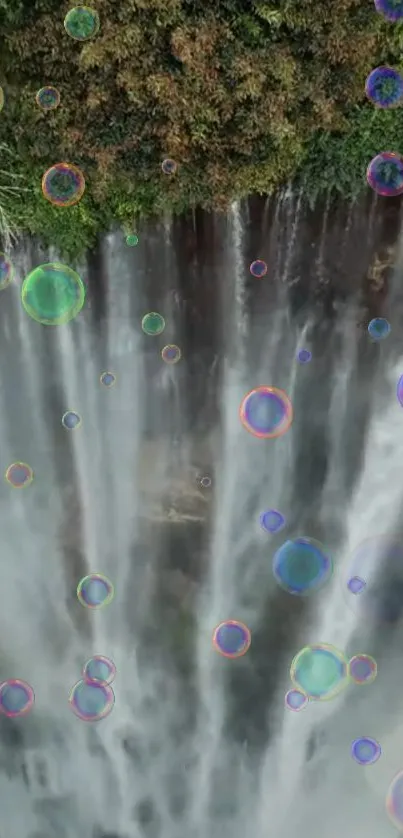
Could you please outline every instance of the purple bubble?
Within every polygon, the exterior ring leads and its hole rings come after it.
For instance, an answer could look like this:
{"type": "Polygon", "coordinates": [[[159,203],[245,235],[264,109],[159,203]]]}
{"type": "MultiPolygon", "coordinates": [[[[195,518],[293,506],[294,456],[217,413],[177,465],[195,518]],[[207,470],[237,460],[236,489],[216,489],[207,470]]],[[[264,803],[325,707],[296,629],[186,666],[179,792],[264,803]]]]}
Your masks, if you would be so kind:
{"type": "Polygon", "coordinates": [[[281,531],[284,527],[286,522],[284,516],[278,511],[274,509],[270,509],[263,512],[260,516],[260,523],[262,528],[266,531],[272,534],[281,531]]]}
{"type": "Polygon", "coordinates": [[[377,673],[377,664],[374,658],[368,655],[360,654],[352,657],[349,663],[349,675],[354,682],[359,685],[368,684],[375,680],[377,673]]]}
{"type": "Polygon", "coordinates": [[[392,197],[397,196],[403,193],[403,161],[402,156],[394,152],[385,151],[381,152],[372,159],[367,170],[367,181],[370,187],[379,195],[392,197]]]}
{"type": "Polygon", "coordinates": [[[285,704],[287,708],[295,712],[299,712],[307,706],[308,702],[308,696],[302,691],[298,689],[294,688],[288,691],[285,696],[285,704]]]}
{"type": "Polygon", "coordinates": [[[352,593],[356,595],[362,593],[366,586],[366,582],[361,578],[356,575],[349,580],[347,584],[348,590],[352,593]]]}
{"type": "Polygon", "coordinates": [[[297,360],[302,364],[306,364],[310,362],[312,358],[312,354],[309,350],[305,349],[300,349],[297,355],[297,360]]]}
{"type": "Polygon", "coordinates": [[[403,0],[375,0],[375,5],[376,11],[382,15],[390,22],[397,22],[403,18],[403,0]]]}
{"type": "Polygon", "coordinates": [[[377,741],[370,737],[362,737],[354,740],[351,746],[351,755],[356,762],[361,765],[370,765],[375,763],[381,755],[381,747],[377,741]]]}
{"type": "Polygon", "coordinates": [[[403,373],[398,380],[396,393],[399,404],[403,407],[403,373]]]}

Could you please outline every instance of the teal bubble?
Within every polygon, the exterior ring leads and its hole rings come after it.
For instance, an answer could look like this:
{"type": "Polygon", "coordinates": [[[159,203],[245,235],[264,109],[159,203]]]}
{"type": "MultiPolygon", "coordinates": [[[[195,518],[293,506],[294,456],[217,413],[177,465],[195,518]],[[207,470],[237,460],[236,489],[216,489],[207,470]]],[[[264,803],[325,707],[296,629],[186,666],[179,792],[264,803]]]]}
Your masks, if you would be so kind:
{"type": "Polygon", "coordinates": [[[331,577],[333,566],[332,560],[321,544],[313,539],[299,537],[285,542],[276,552],[273,558],[273,575],[280,586],[290,594],[302,596],[310,595],[322,587],[331,577]]]}
{"type": "Polygon", "coordinates": [[[346,687],[349,682],[348,667],[348,661],[342,652],[329,644],[316,644],[304,647],[293,659],[290,670],[290,675],[293,685],[304,692],[311,700],[329,700],[333,698],[346,687]]]}

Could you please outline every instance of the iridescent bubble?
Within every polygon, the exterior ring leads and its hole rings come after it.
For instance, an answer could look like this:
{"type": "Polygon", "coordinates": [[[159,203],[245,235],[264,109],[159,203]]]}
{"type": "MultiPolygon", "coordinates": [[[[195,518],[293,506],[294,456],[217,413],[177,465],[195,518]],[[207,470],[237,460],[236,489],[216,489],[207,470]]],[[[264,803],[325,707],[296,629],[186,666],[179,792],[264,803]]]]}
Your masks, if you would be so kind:
{"type": "Polygon", "coordinates": [[[344,597],[347,603],[356,614],[362,625],[376,625],[384,623],[393,624],[403,617],[403,544],[399,541],[394,541],[386,536],[377,536],[362,542],[356,547],[347,563],[343,563],[340,577],[344,597]],[[356,589],[351,587],[351,581],[355,577],[363,582],[357,595],[356,589]]]}
{"type": "Polygon", "coordinates": [[[350,678],[357,684],[362,685],[372,683],[375,679],[377,675],[377,664],[374,658],[368,655],[360,654],[352,657],[349,662],[348,667],[350,678]]]}
{"type": "Polygon", "coordinates": [[[108,578],[102,574],[92,573],[81,579],[77,588],[77,596],[81,604],[87,608],[96,609],[106,606],[111,602],[114,596],[114,587],[108,578]]]}
{"type": "Polygon", "coordinates": [[[242,402],[239,409],[240,420],[245,428],[255,437],[263,439],[271,439],[281,436],[290,428],[293,418],[293,411],[291,402],[286,393],[278,388],[270,386],[260,386],[247,393],[242,402]]]}
{"type": "Polygon", "coordinates": [[[279,532],[285,527],[285,519],[283,515],[277,510],[273,509],[269,509],[260,514],[260,523],[262,528],[271,534],[279,532]]]}
{"type": "Polygon", "coordinates": [[[181,356],[181,352],[180,348],[176,345],[172,344],[167,344],[161,351],[161,356],[165,363],[170,364],[176,364],[180,360],[181,356]]]}
{"type": "Polygon", "coordinates": [[[13,718],[25,715],[32,709],[35,699],[34,692],[31,686],[27,683],[19,679],[8,679],[0,684],[0,713],[8,717],[13,718]]]}
{"type": "Polygon", "coordinates": [[[401,103],[403,96],[403,78],[399,72],[388,66],[381,66],[371,71],[366,80],[365,89],[366,94],[370,101],[377,107],[386,109],[394,107],[401,103]]]}
{"type": "Polygon", "coordinates": [[[368,332],[373,340],[379,341],[387,338],[391,331],[391,327],[388,321],[384,318],[374,318],[369,322],[368,327],[368,332]]]}
{"type": "Polygon", "coordinates": [[[397,385],[396,393],[399,403],[403,408],[403,374],[402,374],[399,379],[397,385]]]}
{"type": "Polygon", "coordinates": [[[98,721],[108,716],[114,707],[115,697],[112,687],[108,684],[103,684],[95,682],[89,682],[82,679],[75,684],[71,691],[69,698],[70,707],[75,714],[79,718],[84,721],[98,721]]]}
{"type": "Polygon", "coordinates": [[[396,22],[403,18],[403,0],[375,0],[375,5],[376,11],[383,15],[389,22],[396,22]]]}
{"type": "Polygon", "coordinates": [[[66,324],[78,315],[84,305],[85,297],[85,287],[79,275],[69,267],[55,262],[40,265],[30,272],[23,281],[21,292],[22,303],[28,315],[41,324],[54,326],[66,324]]]}
{"type": "Polygon", "coordinates": [[[305,349],[300,349],[297,355],[297,360],[298,360],[300,364],[306,364],[310,362],[312,358],[312,354],[309,350],[305,349]]]}
{"type": "Polygon", "coordinates": [[[65,412],[61,419],[63,427],[68,430],[72,430],[76,429],[80,426],[82,421],[81,418],[77,412],[70,410],[65,412]]]}
{"type": "Polygon", "coordinates": [[[308,702],[308,696],[302,691],[298,689],[290,689],[285,696],[285,704],[287,708],[295,712],[299,712],[307,706],[308,702]]]}
{"type": "Polygon", "coordinates": [[[302,596],[309,595],[317,591],[330,579],[333,568],[333,563],[331,558],[320,543],[310,538],[299,537],[285,542],[275,553],[273,559],[273,574],[280,586],[290,594],[302,596]]]}
{"type": "Polygon", "coordinates": [[[21,462],[15,462],[8,467],[5,473],[5,480],[14,488],[24,488],[28,486],[32,483],[34,476],[33,470],[28,464],[21,462]]]}
{"type": "Polygon", "coordinates": [[[113,386],[116,382],[116,375],[109,371],[106,371],[101,374],[100,379],[100,383],[104,385],[104,386],[108,388],[113,386]]]}
{"type": "Polygon", "coordinates": [[[362,593],[366,586],[366,582],[361,578],[357,576],[353,576],[352,578],[348,580],[347,587],[350,592],[356,595],[362,593]]]}
{"type": "Polygon", "coordinates": [[[135,234],[128,234],[126,238],[126,244],[131,247],[135,246],[139,243],[139,239],[137,235],[135,234]]]}
{"type": "Polygon", "coordinates": [[[59,106],[60,102],[60,93],[55,87],[51,86],[47,86],[41,88],[37,93],[35,99],[38,106],[44,111],[50,111],[55,109],[59,106]]]}
{"type": "Polygon", "coordinates": [[[228,620],[219,624],[214,631],[213,636],[213,643],[215,650],[225,657],[230,658],[237,658],[243,656],[249,649],[251,642],[251,632],[244,623],[236,620],[228,620]]]}
{"type": "Polygon", "coordinates": [[[98,13],[96,10],[84,5],[79,5],[69,10],[64,19],[64,27],[68,35],[72,38],[79,41],[85,41],[94,37],[98,32],[100,28],[100,21],[98,13]]]}
{"type": "Polygon", "coordinates": [[[256,260],[251,263],[250,268],[250,273],[256,278],[260,278],[264,277],[267,273],[268,267],[266,263],[262,260],[256,260]]]}
{"type": "Polygon", "coordinates": [[[329,700],[335,697],[349,683],[348,672],[348,663],[343,653],[336,648],[328,644],[316,644],[304,647],[293,659],[290,670],[291,680],[295,687],[300,688],[311,700],[329,700]]]}
{"type": "Polygon", "coordinates": [[[361,765],[370,765],[376,762],[381,755],[381,747],[377,741],[370,737],[361,737],[353,740],[351,747],[351,755],[356,762],[361,765]]]}
{"type": "Polygon", "coordinates": [[[373,158],[368,167],[367,172],[367,181],[369,185],[378,195],[391,197],[399,195],[403,193],[403,159],[400,155],[393,152],[382,152],[373,158]]]}
{"type": "Polygon", "coordinates": [[[105,684],[111,684],[115,678],[116,672],[116,667],[112,660],[106,657],[100,655],[96,655],[89,659],[84,666],[83,671],[83,679],[87,682],[93,682],[105,684]]]}
{"type": "Polygon", "coordinates": [[[170,158],[165,158],[167,159],[164,159],[161,165],[162,170],[164,174],[171,175],[175,174],[177,170],[177,164],[174,160],[170,158]]]}
{"type": "Polygon", "coordinates": [[[14,274],[14,269],[11,261],[8,256],[4,253],[0,251],[0,290],[5,289],[10,283],[13,278],[14,274]]]}
{"type": "Polygon", "coordinates": [[[164,331],[165,327],[165,321],[163,317],[159,313],[155,312],[150,312],[145,315],[142,320],[142,329],[147,335],[151,336],[155,336],[160,335],[164,331]]]}
{"type": "Polygon", "coordinates": [[[389,818],[395,827],[401,832],[403,832],[403,770],[397,773],[389,786],[386,798],[386,811],[389,818]]]}
{"type": "Polygon", "coordinates": [[[55,206],[62,207],[69,207],[78,203],[81,199],[85,190],[85,179],[83,174],[79,168],[73,164],[65,162],[61,162],[54,165],[45,172],[42,179],[42,194],[49,202],[55,206]]]}

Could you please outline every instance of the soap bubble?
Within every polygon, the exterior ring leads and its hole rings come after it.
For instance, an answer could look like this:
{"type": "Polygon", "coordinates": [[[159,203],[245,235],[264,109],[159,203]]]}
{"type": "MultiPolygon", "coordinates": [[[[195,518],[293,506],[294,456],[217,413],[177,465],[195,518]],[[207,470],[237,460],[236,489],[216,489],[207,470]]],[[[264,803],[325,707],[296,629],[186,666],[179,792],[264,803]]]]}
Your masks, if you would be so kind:
{"type": "Polygon", "coordinates": [[[136,246],[139,242],[138,236],[135,234],[128,234],[126,238],[126,244],[131,247],[136,246]]]}
{"type": "Polygon", "coordinates": [[[75,40],[82,41],[89,40],[97,34],[100,28],[100,19],[97,11],[85,5],[79,5],[69,10],[64,19],[64,28],[68,35],[75,40]]]}
{"type": "Polygon", "coordinates": [[[68,430],[72,430],[76,429],[80,426],[82,422],[81,418],[77,412],[71,410],[64,413],[62,417],[62,426],[68,430]]]}
{"type": "Polygon", "coordinates": [[[205,489],[211,487],[212,483],[211,477],[207,475],[203,475],[200,479],[200,486],[205,489]]]}
{"type": "Polygon", "coordinates": [[[114,596],[114,587],[108,578],[102,574],[92,573],[81,579],[77,588],[77,596],[81,604],[87,608],[96,609],[103,607],[110,603],[114,596]]]}
{"type": "Polygon", "coordinates": [[[368,332],[373,340],[379,341],[387,338],[391,331],[391,327],[388,321],[384,318],[374,318],[369,322],[368,327],[368,332]]]}
{"type": "Polygon", "coordinates": [[[403,373],[398,380],[396,392],[397,398],[401,406],[403,407],[403,373]]]}
{"type": "Polygon", "coordinates": [[[0,713],[10,718],[19,717],[25,715],[32,709],[35,700],[34,691],[30,685],[24,681],[17,679],[8,679],[0,684],[0,713]]]}
{"type": "Polygon", "coordinates": [[[84,721],[98,721],[108,716],[114,707],[115,697],[112,687],[108,684],[104,684],[80,680],[74,686],[71,691],[69,698],[70,707],[75,714],[79,718],[84,721]]]}
{"type": "Polygon", "coordinates": [[[343,653],[336,648],[328,644],[315,644],[304,647],[293,659],[290,670],[291,680],[295,687],[300,688],[311,700],[329,700],[335,697],[349,683],[348,672],[348,663],[343,653]]]}
{"type": "Polygon", "coordinates": [[[24,279],[21,290],[21,297],[22,303],[28,315],[38,322],[45,325],[62,325],[67,323],[78,315],[82,308],[85,300],[85,286],[78,274],[68,266],[54,262],[42,264],[31,271],[24,279]]]}
{"type": "Polygon", "coordinates": [[[389,818],[395,827],[401,832],[403,832],[403,770],[397,773],[389,786],[386,798],[386,811],[389,818]]]}
{"type": "Polygon", "coordinates": [[[287,708],[295,712],[299,712],[307,706],[308,702],[308,697],[305,693],[298,689],[290,689],[285,696],[285,704],[287,708]]]}
{"type": "Polygon", "coordinates": [[[371,71],[366,80],[365,89],[366,94],[369,99],[376,107],[383,108],[390,108],[394,107],[400,103],[403,97],[403,77],[397,71],[390,67],[385,66],[381,66],[371,71]]]}
{"type": "Polygon", "coordinates": [[[279,532],[285,527],[285,519],[283,515],[278,511],[274,509],[269,509],[260,514],[260,522],[262,529],[272,534],[279,532]]]}
{"type": "Polygon", "coordinates": [[[143,330],[147,335],[151,336],[155,336],[160,335],[164,331],[165,327],[165,321],[163,317],[159,313],[155,312],[150,312],[143,317],[141,325],[143,330]]]}
{"type": "Polygon", "coordinates": [[[266,263],[262,260],[256,260],[251,263],[250,268],[250,273],[256,278],[260,278],[264,277],[267,273],[268,267],[266,263]]]}
{"type": "Polygon", "coordinates": [[[278,388],[270,386],[260,386],[247,393],[242,402],[239,409],[240,420],[245,428],[255,437],[263,439],[271,439],[281,436],[290,428],[293,418],[293,411],[291,402],[286,393],[278,388]]]}
{"type": "Polygon", "coordinates": [[[353,576],[352,578],[348,580],[347,584],[348,590],[352,593],[356,595],[362,593],[366,586],[366,582],[361,578],[357,576],[353,576]]]}
{"type": "Polygon", "coordinates": [[[176,345],[172,344],[167,344],[161,351],[161,356],[165,363],[170,364],[176,364],[180,360],[181,356],[181,352],[180,348],[176,345]]]}
{"type": "Polygon", "coordinates": [[[376,762],[381,755],[381,747],[377,741],[370,737],[362,737],[354,740],[351,746],[351,755],[356,762],[361,765],[370,765],[376,762]]]}
{"type": "Polygon", "coordinates": [[[42,192],[44,197],[52,204],[59,207],[69,207],[78,203],[81,199],[85,190],[85,179],[83,174],[79,168],[73,164],[65,162],[61,162],[54,165],[45,172],[42,179],[42,192]]]}
{"type": "Polygon", "coordinates": [[[5,473],[5,480],[14,488],[24,488],[28,486],[32,483],[34,476],[33,470],[28,464],[21,462],[15,462],[8,467],[5,473]]]}
{"type": "Polygon", "coordinates": [[[109,371],[106,371],[101,374],[100,379],[100,383],[104,385],[104,386],[108,388],[113,386],[116,382],[116,375],[109,371]]]}
{"type": "Polygon", "coordinates": [[[213,644],[215,649],[223,656],[229,658],[237,658],[243,656],[249,649],[251,642],[251,632],[244,623],[234,620],[228,620],[219,624],[216,628],[213,634],[213,644]]]}
{"type": "Polygon", "coordinates": [[[99,655],[95,655],[86,662],[83,669],[83,679],[88,682],[92,683],[93,682],[105,684],[111,684],[115,678],[116,672],[116,667],[112,660],[106,657],[99,655]]]}
{"type": "Polygon", "coordinates": [[[60,102],[60,93],[55,87],[51,86],[47,86],[41,88],[37,93],[35,99],[38,106],[44,111],[50,111],[55,109],[59,106],[60,102]]]}
{"type": "Polygon", "coordinates": [[[403,617],[403,544],[386,536],[376,536],[365,540],[356,547],[348,561],[341,566],[342,572],[340,577],[344,597],[347,603],[364,625],[394,624],[403,617]],[[362,580],[353,586],[352,579],[362,580]]]}
{"type": "Polygon", "coordinates": [[[371,683],[375,680],[377,673],[377,664],[374,658],[368,655],[360,654],[352,657],[349,662],[348,669],[350,678],[357,684],[362,685],[371,683]]]}
{"type": "Polygon", "coordinates": [[[4,92],[3,88],[0,85],[0,112],[1,112],[4,106],[5,99],[4,92]]]}
{"type": "Polygon", "coordinates": [[[389,22],[396,22],[403,18],[403,0],[375,0],[375,5],[376,11],[383,15],[389,22]]]}
{"type": "Polygon", "coordinates": [[[167,159],[164,159],[161,165],[162,170],[164,174],[171,175],[175,174],[177,170],[177,164],[174,160],[170,158],[165,158],[167,159]]]}
{"type": "Polygon", "coordinates": [[[300,537],[285,542],[275,553],[273,559],[273,574],[280,586],[290,594],[302,596],[312,594],[321,588],[331,577],[333,566],[332,560],[321,544],[313,539],[300,537]]]}
{"type": "Polygon", "coordinates": [[[310,362],[312,358],[312,354],[309,350],[305,349],[300,349],[297,355],[297,360],[298,360],[300,364],[306,364],[310,362]]]}
{"type": "Polygon", "coordinates": [[[4,253],[0,251],[0,290],[5,289],[10,283],[13,278],[14,274],[14,269],[11,261],[8,256],[4,253]]]}
{"type": "Polygon", "coordinates": [[[399,195],[403,193],[403,160],[401,156],[393,152],[381,152],[371,160],[367,170],[367,181],[369,185],[378,195],[391,197],[399,195]]]}

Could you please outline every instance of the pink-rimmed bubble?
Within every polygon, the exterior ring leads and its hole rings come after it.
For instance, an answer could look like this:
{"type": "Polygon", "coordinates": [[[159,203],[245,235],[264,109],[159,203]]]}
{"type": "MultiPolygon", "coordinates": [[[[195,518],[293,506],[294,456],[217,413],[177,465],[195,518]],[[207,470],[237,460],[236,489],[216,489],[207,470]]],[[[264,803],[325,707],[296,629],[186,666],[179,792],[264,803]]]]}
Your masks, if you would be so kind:
{"type": "Polygon", "coordinates": [[[385,151],[375,156],[368,165],[367,172],[367,180],[368,184],[378,195],[388,197],[394,197],[403,193],[403,157],[395,152],[385,151]]]}
{"type": "Polygon", "coordinates": [[[32,482],[34,478],[34,474],[32,469],[28,464],[19,461],[10,465],[5,472],[5,479],[12,487],[20,489],[29,486],[32,482]]]}
{"type": "Polygon", "coordinates": [[[107,717],[111,712],[114,706],[115,700],[114,691],[110,685],[96,682],[89,682],[83,679],[75,684],[70,693],[69,698],[69,703],[72,710],[77,717],[84,721],[91,722],[98,721],[107,717]]]}
{"type": "Polygon", "coordinates": [[[96,573],[92,573],[80,580],[77,589],[77,596],[81,604],[88,608],[95,609],[103,607],[107,605],[112,601],[114,594],[114,587],[110,580],[102,574],[96,573]]]}
{"type": "Polygon", "coordinates": [[[225,657],[234,659],[243,656],[249,649],[251,642],[251,633],[248,627],[242,622],[235,620],[228,620],[219,624],[215,629],[213,635],[213,645],[217,652],[225,657]]]}
{"type": "Polygon", "coordinates": [[[250,274],[256,278],[263,278],[267,273],[268,267],[266,263],[262,260],[259,259],[252,262],[250,266],[250,274]]]}
{"type": "Polygon", "coordinates": [[[397,385],[396,393],[399,404],[403,407],[403,374],[402,374],[399,379],[397,385]]]}
{"type": "Polygon", "coordinates": [[[83,668],[83,679],[87,682],[92,683],[111,684],[115,678],[116,672],[116,667],[113,661],[105,656],[95,655],[86,662],[83,668]]]}
{"type": "Polygon", "coordinates": [[[365,654],[358,654],[351,658],[348,665],[348,672],[349,676],[356,684],[361,685],[372,683],[375,679],[377,675],[377,663],[373,657],[365,654]]]}
{"type": "Polygon", "coordinates": [[[248,392],[242,401],[239,410],[239,417],[245,429],[254,436],[261,439],[273,439],[281,436],[289,430],[293,420],[293,410],[291,401],[284,391],[272,386],[260,386],[248,392]]]}
{"type": "Polygon", "coordinates": [[[18,679],[8,679],[0,684],[0,713],[10,718],[14,718],[26,715],[32,708],[34,704],[35,698],[34,692],[31,686],[25,681],[18,679]]]}
{"type": "Polygon", "coordinates": [[[401,832],[403,832],[403,770],[397,773],[393,779],[388,789],[385,802],[387,815],[395,827],[401,832]]]}
{"type": "Polygon", "coordinates": [[[298,689],[290,689],[285,696],[285,706],[290,710],[294,712],[298,712],[304,709],[307,705],[309,700],[307,695],[302,691],[298,689]]]}
{"type": "Polygon", "coordinates": [[[351,745],[351,756],[359,765],[372,765],[378,760],[381,755],[381,746],[376,740],[371,737],[361,737],[354,740],[351,745]]]}

